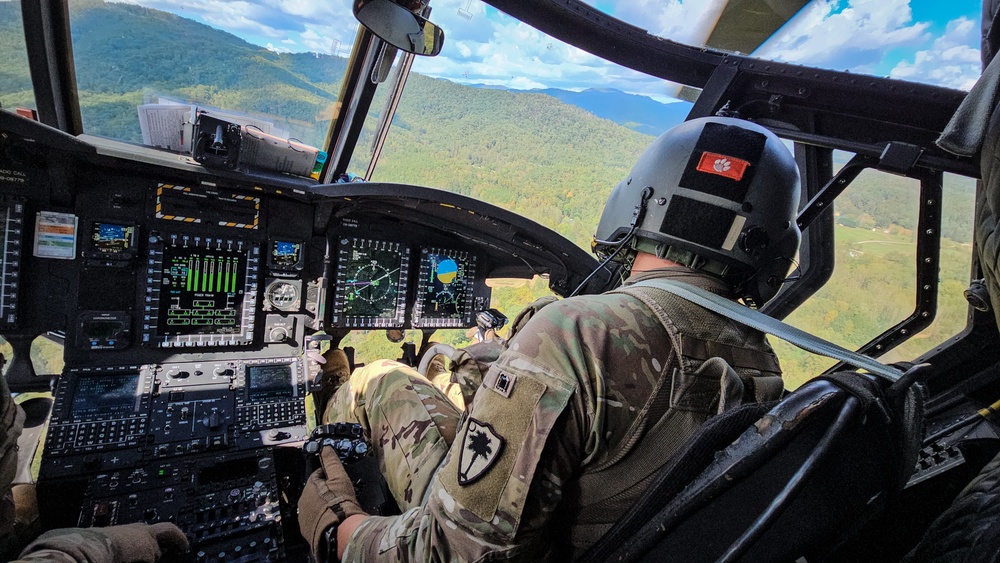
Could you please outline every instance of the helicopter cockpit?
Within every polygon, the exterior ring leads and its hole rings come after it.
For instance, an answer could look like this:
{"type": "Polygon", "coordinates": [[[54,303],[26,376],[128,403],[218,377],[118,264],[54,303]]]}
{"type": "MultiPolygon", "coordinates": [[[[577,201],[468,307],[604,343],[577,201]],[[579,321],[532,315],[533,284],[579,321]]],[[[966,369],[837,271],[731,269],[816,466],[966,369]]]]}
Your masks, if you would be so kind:
{"type": "MultiPolygon", "coordinates": [[[[866,551],[894,561],[903,556],[954,496],[1000,449],[996,425],[976,411],[995,402],[998,333],[974,257],[972,231],[979,159],[947,153],[934,143],[966,95],[957,82],[931,84],[879,76],[766,57],[823,8],[836,16],[851,8],[832,2],[734,0],[676,14],[700,25],[655,35],[601,4],[572,0],[420,2],[357,0],[350,6],[283,10],[302,19],[295,41],[318,46],[319,22],[350,21],[323,37],[323,55],[285,50],[264,6],[244,28],[247,40],[224,33],[222,11],[212,17],[172,2],[47,1],[0,4],[0,51],[11,53],[0,90],[0,332],[6,384],[26,414],[14,484],[38,500],[25,525],[33,531],[159,521],[176,523],[190,539],[193,561],[305,560],[309,548],[297,531],[295,502],[309,461],[302,451],[318,422],[313,396],[323,385],[322,355],[330,346],[344,348],[353,367],[388,356],[416,367],[437,342],[458,348],[500,332],[505,320],[538,296],[600,293],[621,283],[621,272],[603,266],[586,249],[606,194],[652,137],[684,119],[721,114],[751,120],[772,130],[794,150],[804,192],[797,220],[804,239],[794,270],[762,312],[888,362],[930,363],[921,453],[904,490],[848,544],[830,552],[846,560],[866,551]],[[472,33],[487,22],[509,48],[523,41],[526,61],[584,76],[598,59],[635,92],[652,83],[669,104],[616,92],[559,90],[517,93],[492,73],[504,53],[483,53],[472,33]],[[456,60],[481,74],[464,82],[443,80],[456,60]]],[[[779,347],[790,390],[817,375],[848,366],[779,347]]],[[[337,446],[364,458],[364,440],[348,439],[337,446]]],[[[902,27],[915,37],[923,28],[908,19],[902,27]]],[[[660,11],[664,22],[687,1],[660,11]]]]}

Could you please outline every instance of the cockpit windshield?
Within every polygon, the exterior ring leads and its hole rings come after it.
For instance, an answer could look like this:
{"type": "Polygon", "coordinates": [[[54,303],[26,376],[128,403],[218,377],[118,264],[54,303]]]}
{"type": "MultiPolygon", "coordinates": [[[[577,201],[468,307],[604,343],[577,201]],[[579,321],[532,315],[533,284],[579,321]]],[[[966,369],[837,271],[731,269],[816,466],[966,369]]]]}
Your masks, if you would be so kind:
{"type": "MultiPolygon", "coordinates": [[[[555,38],[479,0],[432,0],[430,17],[446,34],[439,56],[417,57],[387,50],[364,80],[377,84],[368,110],[353,117],[364,124],[345,162],[346,179],[407,183],[447,190],[491,203],[534,220],[588,249],[605,197],[654,137],[685,119],[700,91],[662,80],[585,51],[573,37],[555,38]]],[[[359,27],[348,0],[317,2],[248,0],[237,2],[170,0],[68,0],[76,78],[84,133],[181,152],[191,143],[191,120],[203,110],[284,140],[328,150],[332,119],[356,112],[351,100],[339,101],[359,27]]],[[[693,0],[639,2],[592,0],[579,4],[559,3],[560,9],[594,10],[591,20],[613,31],[617,27],[711,51],[748,53],[760,58],[866,75],[883,76],[967,90],[980,73],[978,0],[693,0]]],[[[876,255],[868,249],[883,243],[909,247],[899,262],[912,263],[914,221],[900,220],[838,199],[838,251],[853,260],[876,255]]],[[[19,2],[0,0],[0,106],[34,108],[19,2]]],[[[802,309],[801,318],[851,318],[838,298],[813,299],[802,309]]],[[[968,232],[950,236],[962,259],[947,269],[956,288],[968,284],[968,232]]],[[[860,335],[856,346],[897,322],[913,308],[911,294],[860,335]]],[[[962,329],[966,304],[958,298],[947,324],[928,337],[938,342],[962,329]]],[[[973,186],[956,182],[957,200],[970,208],[973,186]]],[[[885,198],[885,180],[872,181],[873,201],[885,198]]],[[[806,327],[823,334],[828,326],[806,327]]],[[[850,156],[837,155],[837,167],[850,156]]]]}
{"type": "Polygon", "coordinates": [[[298,3],[294,6],[272,8],[267,5],[155,1],[126,3],[83,0],[70,2],[70,16],[77,81],[84,129],[86,133],[163,146],[156,136],[157,120],[171,115],[163,106],[182,105],[221,110],[251,121],[264,132],[315,146],[322,144],[329,125],[357,25],[348,7],[331,3],[298,3]]]}
{"type": "MultiPolygon", "coordinates": [[[[139,106],[186,104],[239,114],[271,133],[321,147],[336,109],[340,83],[358,27],[349,2],[188,2],[176,0],[131,0],[127,2],[72,0],[69,4],[78,91],[85,133],[160,145],[142,132],[139,106]]],[[[968,89],[979,74],[979,4],[972,0],[942,3],[929,0],[866,1],[862,0],[673,0],[669,2],[616,2],[589,0],[589,4],[611,17],[671,41],[780,61],[968,89]]],[[[693,99],[698,91],[684,91],[678,86],[607,61],[559,41],[477,0],[438,0],[432,3],[433,18],[447,36],[441,56],[419,59],[413,72],[454,83],[513,92],[540,91],[641,133],[656,134],[684,115],[683,106],[661,106],[681,98],[693,99]],[[633,95],[616,99],[606,94],[613,92],[633,95]]],[[[34,107],[18,2],[0,1],[0,46],[4,79],[0,86],[2,107],[34,107]]]]}

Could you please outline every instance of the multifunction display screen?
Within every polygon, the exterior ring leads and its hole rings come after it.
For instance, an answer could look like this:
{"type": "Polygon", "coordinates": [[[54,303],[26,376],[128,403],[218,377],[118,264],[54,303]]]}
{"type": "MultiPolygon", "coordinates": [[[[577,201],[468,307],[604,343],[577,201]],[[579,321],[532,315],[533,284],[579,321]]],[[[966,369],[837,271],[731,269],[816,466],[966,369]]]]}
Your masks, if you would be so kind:
{"type": "Polygon", "coordinates": [[[91,244],[92,252],[105,257],[130,257],[134,252],[135,227],[131,225],[105,222],[98,222],[93,225],[91,236],[91,244]]]}
{"type": "Polygon", "coordinates": [[[345,238],[340,240],[337,268],[337,278],[332,325],[350,328],[387,328],[402,327],[405,319],[405,305],[406,281],[409,275],[410,251],[408,247],[399,243],[359,238],[345,238]]]}
{"type": "Polygon", "coordinates": [[[247,378],[249,389],[249,399],[251,403],[268,402],[275,399],[293,398],[295,389],[292,382],[292,367],[288,363],[279,365],[255,365],[247,366],[247,378]]]}
{"type": "Polygon", "coordinates": [[[269,267],[273,270],[289,272],[302,269],[302,244],[298,242],[276,240],[271,242],[269,257],[269,267]]]}
{"type": "Polygon", "coordinates": [[[79,377],[72,400],[71,415],[77,419],[100,419],[105,420],[130,417],[134,415],[140,400],[139,391],[140,373],[79,377]]]}
{"type": "Polygon", "coordinates": [[[436,248],[422,248],[420,260],[420,275],[417,288],[417,300],[413,320],[413,326],[442,328],[470,326],[473,322],[473,294],[476,271],[476,256],[464,251],[447,250],[436,248]]]}
{"type": "Polygon", "coordinates": [[[147,291],[147,309],[150,314],[148,326],[144,324],[144,341],[156,346],[221,346],[247,344],[253,340],[253,313],[256,299],[258,248],[240,241],[227,239],[174,236],[151,245],[150,275],[147,291]]]}

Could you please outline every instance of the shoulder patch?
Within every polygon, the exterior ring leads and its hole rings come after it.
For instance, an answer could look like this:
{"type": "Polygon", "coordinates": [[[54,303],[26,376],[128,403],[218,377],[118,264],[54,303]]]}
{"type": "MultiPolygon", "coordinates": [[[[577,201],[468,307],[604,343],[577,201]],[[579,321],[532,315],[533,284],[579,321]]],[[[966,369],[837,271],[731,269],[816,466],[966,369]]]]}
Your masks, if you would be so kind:
{"type": "Polygon", "coordinates": [[[505,445],[505,439],[496,432],[491,425],[480,421],[474,418],[470,418],[462,443],[458,466],[458,484],[462,486],[470,485],[485,475],[493,466],[498,459],[505,445]]]}

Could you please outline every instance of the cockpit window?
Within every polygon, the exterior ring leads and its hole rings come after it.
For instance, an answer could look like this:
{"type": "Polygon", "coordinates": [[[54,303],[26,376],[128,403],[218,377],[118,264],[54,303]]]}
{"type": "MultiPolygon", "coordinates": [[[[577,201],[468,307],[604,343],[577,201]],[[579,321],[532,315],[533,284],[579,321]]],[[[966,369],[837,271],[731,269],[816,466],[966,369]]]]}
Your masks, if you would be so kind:
{"type": "MultiPolygon", "coordinates": [[[[918,239],[938,235],[917,229],[920,210],[919,181],[868,168],[858,176],[834,203],[835,268],[830,281],[786,319],[790,324],[851,349],[865,345],[914,313],[917,293],[918,239]]],[[[975,182],[971,179],[948,174],[944,177],[942,201],[926,203],[941,208],[940,259],[937,280],[937,310],[931,325],[914,334],[900,334],[907,339],[897,347],[872,350],[884,362],[910,361],[962,331],[967,323],[969,306],[963,295],[970,282],[972,250],[972,225],[969,219],[974,213],[975,182]]],[[[789,344],[771,339],[781,359],[788,387],[793,388],[833,365],[830,359],[810,354],[789,344]]],[[[847,162],[847,156],[836,152],[835,162],[847,162]]]]}
{"type": "Polygon", "coordinates": [[[298,140],[310,146],[322,146],[334,111],[341,81],[357,25],[346,2],[277,4],[244,4],[229,11],[214,3],[164,2],[123,3],[83,0],[70,2],[70,19],[83,125],[86,133],[163,146],[141,130],[140,117],[149,106],[162,111],[144,118],[149,128],[176,127],[178,121],[191,119],[183,116],[164,124],[161,119],[174,114],[162,106],[177,105],[213,110],[247,121],[276,136],[298,140]]]}
{"type": "Polygon", "coordinates": [[[668,2],[609,2],[605,0],[584,0],[589,4],[616,18],[646,30],[651,34],[682,43],[790,63],[926,83],[968,91],[979,75],[980,2],[976,0],[941,2],[934,0],[890,0],[882,1],[838,0],[676,0],[668,2]]]}
{"type": "Polygon", "coordinates": [[[18,108],[35,109],[36,107],[29,70],[22,19],[20,1],[0,1],[0,108],[13,111],[18,108]]]}

